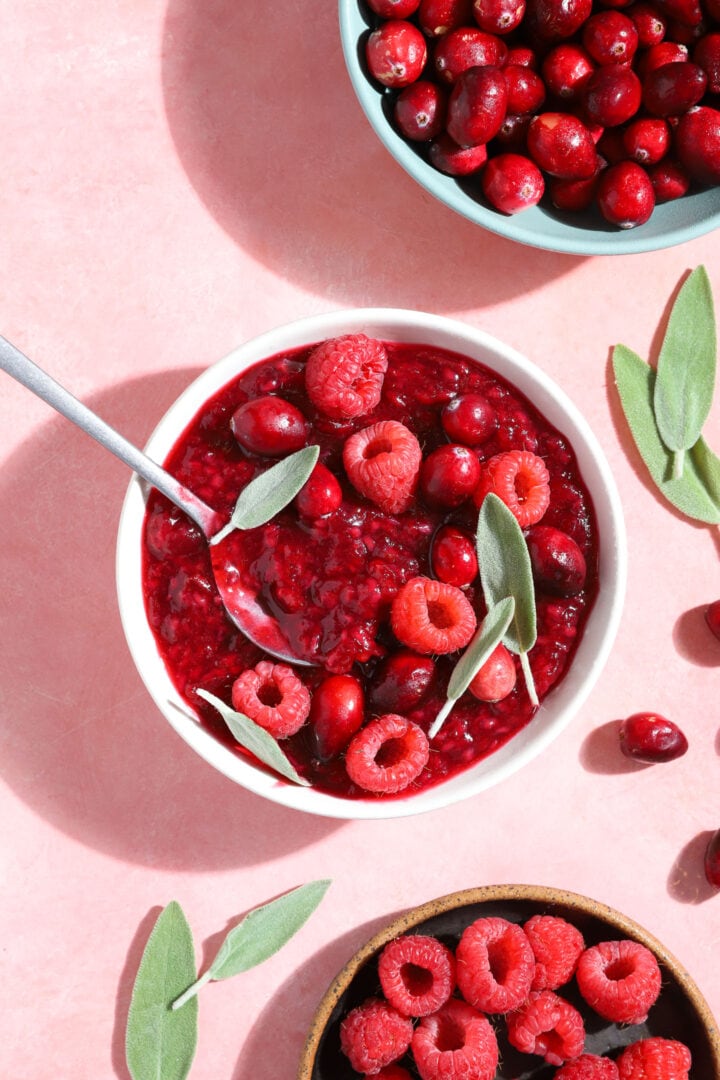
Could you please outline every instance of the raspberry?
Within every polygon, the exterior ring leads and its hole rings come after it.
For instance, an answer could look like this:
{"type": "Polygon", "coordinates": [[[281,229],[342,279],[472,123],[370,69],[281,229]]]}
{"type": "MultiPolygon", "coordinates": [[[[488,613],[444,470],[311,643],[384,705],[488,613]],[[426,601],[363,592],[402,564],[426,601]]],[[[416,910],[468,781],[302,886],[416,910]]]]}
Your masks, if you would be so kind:
{"type": "Polygon", "coordinates": [[[290,667],[261,660],[253,669],[246,670],[234,682],[232,688],[232,704],[234,709],[246,715],[276,738],[282,738],[294,734],[301,728],[308,716],[310,708],[310,693],[290,667]]]}
{"type": "Polygon", "coordinates": [[[580,957],[576,972],[578,988],[585,1001],[603,1018],[620,1023],[640,1023],[646,1019],[648,1011],[657,999],[661,986],[661,975],[657,960],[651,951],[642,944],[626,939],[616,941],[603,942],[586,950],[580,957]]]}
{"type": "Polygon", "coordinates": [[[376,998],[369,998],[359,1006],[350,1011],[341,1023],[340,1030],[341,1049],[349,1060],[352,1068],[361,1073],[376,1073],[382,1068],[396,1061],[406,1053],[412,1040],[413,1028],[411,1020],[402,1016],[386,1002],[376,998]]]}
{"type": "Polygon", "coordinates": [[[475,1007],[489,1013],[504,1013],[516,1008],[527,998],[531,986],[535,964],[531,946],[521,926],[498,917],[479,918],[464,930],[456,950],[458,986],[464,998],[475,1007]]]}
{"type": "Polygon", "coordinates": [[[372,1074],[372,1080],[412,1080],[411,1074],[403,1067],[395,1064],[391,1064],[378,1072],[372,1074]]]}
{"type": "Polygon", "coordinates": [[[317,409],[324,414],[335,419],[345,419],[359,416],[372,410],[379,403],[388,360],[385,348],[382,343],[363,334],[355,334],[330,339],[317,345],[308,356],[305,372],[305,385],[308,396],[317,409]]]}
{"type": "Polygon", "coordinates": [[[391,605],[391,627],[398,641],[417,652],[425,654],[443,654],[453,652],[467,645],[475,632],[476,624],[475,613],[468,599],[458,587],[422,576],[409,579],[399,590],[391,605]]]}
{"type": "Polygon", "coordinates": [[[657,1037],[653,1037],[631,1044],[625,1049],[617,1060],[619,1080],[688,1080],[691,1063],[691,1052],[682,1042],[657,1037]]]}
{"type": "Polygon", "coordinates": [[[580,956],[585,947],[583,936],[577,928],[564,919],[555,916],[538,914],[531,917],[524,925],[524,930],[528,938],[535,957],[536,965],[532,986],[533,990],[549,989],[554,990],[563,985],[572,978],[580,956]]]}
{"type": "Polygon", "coordinates": [[[480,507],[486,495],[492,491],[504,502],[515,515],[522,528],[535,524],[542,518],[549,505],[550,499],[549,474],[543,460],[529,451],[514,450],[492,456],[486,463],[473,497],[476,506],[480,507]]]}
{"type": "Polygon", "coordinates": [[[379,422],[357,432],[347,439],[343,448],[343,461],[347,475],[357,491],[380,507],[385,513],[392,514],[404,512],[410,506],[417,485],[422,457],[420,446],[416,436],[404,425],[397,421],[390,420],[379,422]]]}
{"type": "Polygon", "coordinates": [[[452,1080],[456,1077],[477,1080],[493,1080],[498,1062],[498,1048],[495,1034],[488,1020],[471,1006],[457,999],[451,999],[433,1015],[421,1019],[412,1039],[412,1052],[421,1080],[452,1080]]]}
{"type": "Polygon", "coordinates": [[[423,935],[409,935],[396,938],[385,947],[379,959],[378,970],[381,985],[386,998],[401,1014],[416,1017],[426,1016],[438,1010],[449,998],[455,988],[455,960],[450,950],[434,937],[423,935]]]}
{"type": "Polygon", "coordinates": [[[426,764],[429,756],[428,738],[419,726],[396,714],[387,714],[371,721],[354,736],[349,745],[346,755],[346,771],[352,782],[364,790],[378,794],[393,794],[404,790],[419,776],[426,764]]]}
{"type": "Polygon", "coordinates": [[[508,1041],[519,1051],[543,1056],[548,1064],[558,1066],[570,1059],[575,1058],[582,1052],[585,1038],[585,1028],[581,1014],[568,1002],[550,990],[532,991],[523,1005],[506,1017],[508,1041]]]}
{"type": "Polygon", "coordinates": [[[618,1068],[612,1059],[591,1054],[583,1054],[562,1066],[555,1074],[552,1080],[619,1080],[618,1068]]]}

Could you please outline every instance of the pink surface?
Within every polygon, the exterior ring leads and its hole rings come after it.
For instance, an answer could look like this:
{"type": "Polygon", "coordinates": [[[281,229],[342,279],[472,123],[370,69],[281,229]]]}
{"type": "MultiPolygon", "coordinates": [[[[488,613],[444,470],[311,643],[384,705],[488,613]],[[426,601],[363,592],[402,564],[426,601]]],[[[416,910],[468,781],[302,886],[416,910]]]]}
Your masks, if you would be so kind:
{"type": "MultiPolygon", "coordinates": [[[[8,1078],[129,1076],[123,1058],[123,1033],[133,975],[154,914],[173,897],[186,909],[203,961],[221,931],[248,908],[313,877],[334,878],[322,910],[289,946],[261,968],[203,990],[195,1080],[292,1080],[307,1025],[327,983],[359,944],[391,914],[432,897],[480,883],[527,882],[567,887],[618,907],[663,940],[692,973],[716,1014],[720,1012],[720,971],[715,957],[720,899],[703,882],[702,853],[709,833],[720,826],[717,710],[720,646],[703,627],[702,607],[719,595],[717,535],[670,512],[651,491],[621,420],[608,369],[609,348],[619,340],[647,356],[669,297],[687,268],[706,263],[720,298],[717,233],[663,253],[588,260],[526,249],[479,230],[433,203],[377,145],[344,75],[333,3],[288,4],[268,10],[259,0],[154,3],[27,0],[6,13],[0,26],[3,171],[0,230],[4,269],[1,330],[130,437],[143,442],[166,407],[197,371],[259,331],[314,311],[364,305],[410,306],[456,316],[514,345],[560,382],[589,419],[607,451],[626,509],[630,554],[628,598],[616,648],[582,713],[549,751],[505,783],[470,802],[413,820],[343,824],[300,816],[238,790],[194,756],[161,720],[135,673],[121,632],[114,589],[114,532],[128,477],[126,469],[6,377],[0,378],[2,580],[0,636],[3,1008],[0,1012],[0,1072],[8,1078]],[[681,723],[691,743],[687,757],[668,765],[638,770],[618,755],[613,722],[641,708],[657,710],[681,723]]],[[[711,418],[710,441],[720,445],[720,411],[711,418]]]]}

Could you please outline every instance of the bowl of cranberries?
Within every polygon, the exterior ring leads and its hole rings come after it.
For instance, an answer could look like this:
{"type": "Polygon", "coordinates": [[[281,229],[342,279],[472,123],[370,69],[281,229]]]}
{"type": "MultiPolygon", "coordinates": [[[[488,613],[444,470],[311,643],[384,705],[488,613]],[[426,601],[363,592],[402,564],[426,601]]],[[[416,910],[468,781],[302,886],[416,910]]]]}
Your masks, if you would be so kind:
{"type": "Polygon", "coordinates": [[[719,0],[340,0],[340,27],[346,63],[354,89],[375,133],[403,168],[432,195],[463,216],[493,232],[536,247],[581,255],[632,253],[673,246],[716,228],[720,223],[720,10],[719,0]]]}
{"type": "Polygon", "coordinates": [[[117,566],[120,613],[134,662],[162,715],[198,754],[232,781],[260,795],[303,811],[339,818],[382,818],[420,813],[478,794],[533,759],[563,730],[595,683],[611,648],[623,604],[626,554],[622,514],[613,478],[593,432],[562,390],[529,360],[483,332],[450,319],[412,310],[360,309],[310,317],[255,338],[201,374],[160,420],[146,451],[229,524],[209,542],[197,526],[161,494],[132,479],[120,518],[117,566]],[[217,589],[220,579],[253,600],[254,623],[231,618],[217,589]],[[236,509],[259,487],[271,496],[263,513],[237,526],[236,509]],[[309,453],[309,470],[289,489],[278,478],[309,453]],[[279,637],[262,636],[268,623],[279,637]]]}
{"type": "Polygon", "coordinates": [[[351,958],[327,991],[317,1010],[301,1058],[297,1080],[345,1080],[372,1075],[381,1080],[447,1080],[457,1077],[490,1080],[686,1080],[692,1077],[720,1078],[720,1033],[702,994],[682,966],[657,939],[625,915],[579,894],[541,886],[507,885],[470,889],[425,903],[391,922],[351,958]]]}

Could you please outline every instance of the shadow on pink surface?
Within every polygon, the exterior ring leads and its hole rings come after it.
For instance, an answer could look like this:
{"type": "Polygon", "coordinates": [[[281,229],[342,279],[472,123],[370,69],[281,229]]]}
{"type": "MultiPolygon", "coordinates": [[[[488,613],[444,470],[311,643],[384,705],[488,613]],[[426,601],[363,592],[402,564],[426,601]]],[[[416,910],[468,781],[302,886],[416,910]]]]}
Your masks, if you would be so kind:
{"type": "MultiPolygon", "coordinates": [[[[336,822],[297,814],[243,791],[198,758],[173,732],[153,704],[134,668],[121,628],[115,590],[114,566],[117,519],[130,475],[128,469],[70,423],[54,416],[9,458],[0,477],[0,512],[4,525],[0,619],[4,627],[0,677],[4,700],[4,717],[0,742],[0,771],[10,788],[38,814],[81,842],[123,860],[166,868],[203,870],[259,864],[315,842],[339,826],[336,822]]],[[[87,404],[131,439],[142,445],[162,413],[197,372],[179,371],[132,380],[96,396],[87,404]]]]}
{"type": "Polygon", "coordinates": [[[717,896],[717,889],[710,885],[704,875],[704,858],[706,849],[710,840],[714,834],[710,829],[699,833],[688,842],[679,854],[672,867],[668,877],[668,893],[676,900],[682,903],[696,905],[717,896]]]}
{"type": "Polygon", "coordinates": [[[268,24],[266,5],[258,0],[238,4],[228,0],[169,0],[164,32],[162,71],[165,106],[170,130],[187,175],[206,206],[228,234],[267,266],[305,288],[343,302],[449,310],[488,306],[532,290],[576,267],[578,258],[536,250],[486,232],[438,203],[410,178],[379,143],[356,100],[343,62],[335,3],[289,4],[268,24]]]}

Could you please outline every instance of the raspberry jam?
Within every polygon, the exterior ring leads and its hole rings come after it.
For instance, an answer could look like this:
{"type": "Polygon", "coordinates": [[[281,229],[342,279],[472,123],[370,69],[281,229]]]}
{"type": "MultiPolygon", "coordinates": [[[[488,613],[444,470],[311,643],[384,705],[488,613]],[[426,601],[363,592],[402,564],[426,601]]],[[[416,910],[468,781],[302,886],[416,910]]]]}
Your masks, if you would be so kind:
{"type": "MultiPolygon", "coordinates": [[[[592,504],[570,444],[513,386],[477,362],[439,348],[385,342],[388,360],[380,402],[370,413],[343,420],[328,418],[311,403],[305,391],[304,369],[311,347],[277,355],[248,369],[206,403],[172,449],[164,466],[213,508],[229,516],[244,485],[278,459],[253,453],[234,435],[230,420],[241,405],[267,395],[276,395],[300,410],[307,422],[307,443],[320,445],[320,460],[341,485],[342,502],[324,517],[307,517],[298,499],[265,525],[226,539],[247,582],[281,624],[296,655],[314,658],[316,666],[295,668],[311,693],[327,676],[352,674],[364,688],[367,721],[378,714],[372,690],[381,681],[384,691],[383,712],[400,712],[392,694],[403,706],[402,715],[427,731],[445,701],[447,683],[458,653],[423,660],[433,676],[418,683],[421,692],[408,695],[400,681],[386,676],[389,661],[402,650],[389,625],[390,604],[402,585],[415,576],[433,577],[433,543],[436,532],[449,526],[473,537],[478,513],[471,497],[452,508],[424,496],[421,484],[405,512],[388,513],[356,491],[343,469],[343,446],[350,435],[380,421],[400,421],[417,437],[424,459],[447,442],[447,405],[463,395],[477,395],[487,402],[498,422],[485,425],[484,441],[472,448],[481,466],[488,458],[514,450],[528,451],[543,459],[549,475],[550,504],[541,522],[568,535],[581,553],[587,569],[583,587],[568,596],[536,586],[538,637],[529,659],[540,701],[566,674],[597,592],[598,537],[592,504]]],[[[267,656],[245,638],[227,616],[214,583],[207,544],[197,528],[155,490],[148,500],[144,532],[143,581],[147,615],[168,672],[178,691],[218,738],[242,755],[217,712],[195,693],[202,688],[230,703],[233,680],[267,656]]],[[[513,691],[498,703],[481,702],[468,693],[459,700],[433,742],[427,765],[405,794],[433,785],[492,754],[530,721],[535,711],[520,676],[513,691]]],[[[370,797],[349,781],[341,754],[329,760],[319,759],[310,722],[281,744],[298,771],[320,790],[350,798],[370,797]]],[[[461,588],[480,620],[486,611],[478,577],[461,588]]]]}

